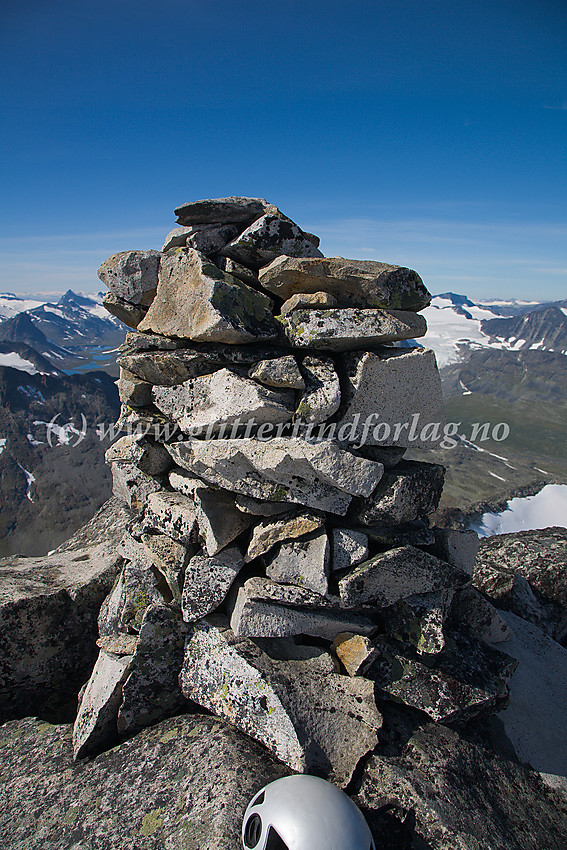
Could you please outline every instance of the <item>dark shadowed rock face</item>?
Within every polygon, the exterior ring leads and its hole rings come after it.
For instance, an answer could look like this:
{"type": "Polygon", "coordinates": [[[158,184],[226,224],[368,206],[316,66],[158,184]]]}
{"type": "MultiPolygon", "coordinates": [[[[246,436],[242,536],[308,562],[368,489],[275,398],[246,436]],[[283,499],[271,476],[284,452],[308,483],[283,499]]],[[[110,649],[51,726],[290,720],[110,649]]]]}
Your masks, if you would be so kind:
{"type": "Polygon", "coordinates": [[[516,763],[500,757],[479,745],[460,738],[457,733],[441,725],[428,724],[414,733],[398,756],[374,755],[366,766],[356,800],[365,813],[372,829],[377,846],[391,850],[541,850],[562,850],[567,844],[567,806],[565,797],[546,788],[537,774],[516,763]]]}
{"type": "Polygon", "coordinates": [[[89,762],[72,763],[71,726],[54,726],[32,719],[10,722],[0,729],[0,787],[0,846],[13,850],[70,850],[163,850],[240,850],[240,827],[246,806],[260,787],[290,772],[255,742],[214,718],[197,715],[186,715],[169,719],[89,762]]]}

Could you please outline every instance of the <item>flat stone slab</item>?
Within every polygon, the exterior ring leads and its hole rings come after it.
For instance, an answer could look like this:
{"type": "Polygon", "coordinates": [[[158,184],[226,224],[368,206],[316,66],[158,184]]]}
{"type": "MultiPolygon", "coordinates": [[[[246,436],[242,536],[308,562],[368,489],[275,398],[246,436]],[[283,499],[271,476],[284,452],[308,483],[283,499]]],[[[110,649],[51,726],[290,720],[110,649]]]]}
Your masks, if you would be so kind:
{"type": "Polygon", "coordinates": [[[354,502],[350,514],[353,521],[368,526],[382,525],[387,526],[398,526],[425,520],[436,510],[443,488],[445,469],[441,465],[414,461],[402,461],[393,470],[386,472],[370,498],[354,502]]]}
{"type": "Polygon", "coordinates": [[[176,387],[153,387],[152,398],[157,408],[178,424],[181,430],[194,436],[215,436],[223,426],[230,433],[233,426],[237,427],[254,420],[258,426],[267,423],[276,424],[290,421],[295,407],[295,394],[290,390],[277,390],[266,387],[225,367],[211,374],[191,379],[176,387]]]}
{"type": "Polygon", "coordinates": [[[168,453],[161,444],[145,437],[139,437],[135,435],[127,435],[118,439],[105,453],[105,461],[110,464],[117,460],[133,464],[142,472],[148,475],[157,476],[167,471],[171,465],[171,459],[168,453]]]}
{"type": "Polygon", "coordinates": [[[218,608],[224,601],[235,579],[245,563],[242,553],[237,546],[229,546],[212,556],[202,553],[198,553],[191,558],[186,567],[182,601],[183,620],[188,623],[195,622],[218,608]]]}
{"type": "Polygon", "coordinates": [[[444,439],[445,415],[441,384],[434,353],[424,348],[407,349],[385,349],[379,353],[371,352],[359,352],[348,355],[344,361],[345,375],[343,398],[345,405],[337,427],[345,430],[345,440],[354,445],[437,448],[444,439]]]}
{"type": "Polygon", "coordinates": [[[427,328],[425,317],[409,311],[388,311],[377,309],[349,308],[334,308],[332,309],[297,309],[287,315],[278,317],[288,343],[295,348],[309,348],[336,351],[346,351],[425,336],[427,328]]]}
{"type": "Polygon", "coordinates": [[[372,634],[376,629],[375,624],[367,617],[355,611],[344,608],[338,599],[327,599],[312,590],[291,585],[282,585],[268,579],[250,578],[240,587],[235,599],[231,617],[231,627],[235,634],[242,636],[277,638],[305,634],[331,641],[341,632],[352,631],[366,635],[372,634]]]}
{"type": "Polygon", "coordinates": [[[107,311],[129,327],[135,329],[144,317],[147,311],[147,307],[133,304],[108,292],[104,296],[102,300],[102,304],[107,311]]]}
{"type": "Polygon", "coordinates": [[[261,742],[292,769],[301,772],[315,772],[344,787],[348,783],[359,760],[377,744],[377,733],[382,721],[374,701],[372,683],[360,678],[354,679],[329,672],[327,663],[319,664],[317,658],[280,661],[272,658],[251,641],[236,638],[227,628],[222,630],[205,621],[197,625],[187,643],[185,660],[180,679],[184,694],[261,742]]]}
{"type": "Polygon", "coordinates": [[[190,225],[215,223],[231,223],[248,224],[264,214],[265,210],[274,208],[265,199],[234,196],[224,198],[199,200],[183,204],[175,209],[175,213],[178,218],[178,223],[185,226],[190,225]]]}
{"type": "Polygon", "coordinates": [[[323,255],[303,231],[292,221],[276,211],[263,215],[255,221],[242,233],[220,251],[221,254],[256,269],[270,262],[278,256],[284,254],[294,257],[322,257],[323,255]]]}
{"type": "Polygon", "coordinates": [[[320,528],[323,524],[325,517],[321,514],[316,514],[309,511],[303,511],[298,513],[287,514],[276,519],[267,519],[260,522],[255,526],[252,535],[246,554],[247,562],[267,553],[274,546],[280,542],[304,536],[320,528]]]}
{"type": "Polygon", "coordinates": [[[122,697],[122,686],[127,676],[133,655],[112,655],[101,651],[81,699],[73,730],[73,746],[74,758],[77,759],[97,753],[117,739],[116,720],[122,697]]]}
{"type": "Polygon", "coordinates": [[[263,287],[284,300],[290,298],[296,293],[312,293],[322,291],[333,294],[341,305],[364,308],[369,307],[414,311],[422,310],[431,302],[431,296],[416,272],[406,268],[368,260],[351,260],[340,257],[313,259],[298,259],[282,255],[260,271],[260,282],[263,287]]]}
{"type": "Polygon", "coordinates": [[[332,294],[325,292],[319,291],[312,293],[297,293],[291,296],[291,298],[287,299],[281,307],[280,314],[285,316],[297,309],[302,308],[330,308],[338,306],[337,300],[332,294]]]}
{"type": "Polygon", "coordinates": [[[204,255],[190,248],[179,248],[162,256],[156,295],[146,315],[137,327],[142,331],[149,331],[171,337],[179,337],[198,341],[223,342],[234,344],[273,338],[278,334],[272,314],[272,303],[268,297],[251,288],[236,278],[222,271],[204,255]]]}
{"type": "Polygon", "coordinates": [[[187,440],[166,446],[177,464],[202,478],[207,482],[241,494],[272,502],[288,502],[340,514],[345,513],[353,495],[369,496],[382,476],[383,468],[381,464],[361,458],[342,450],[332,440],[313,443],[296,438],[275,438],[266,442],[249,438],[215,440],[187,440]]]}
{"type": "Polygon", "coordinates": [[[358,565],[355,569],[339,580],[339,592],[343,603],[349,605],[374,604],[381,609],[415,594],[429,593],[462,585],[468,577],[457,569],[427,553],[412,546],[405,546],[396,548],[380,554],[358,565]]]}
{"type": "Polygon", "coordinates": [[[157,251],[151,249],[146,251],[127,251],[112,255],[99,268],[97,273],[99,278],[108,288],[111,295],[132,305],[139,306],[148,306],[152,302],[155,295],[158,283],[158,273],[161,254],[157,251]]]}

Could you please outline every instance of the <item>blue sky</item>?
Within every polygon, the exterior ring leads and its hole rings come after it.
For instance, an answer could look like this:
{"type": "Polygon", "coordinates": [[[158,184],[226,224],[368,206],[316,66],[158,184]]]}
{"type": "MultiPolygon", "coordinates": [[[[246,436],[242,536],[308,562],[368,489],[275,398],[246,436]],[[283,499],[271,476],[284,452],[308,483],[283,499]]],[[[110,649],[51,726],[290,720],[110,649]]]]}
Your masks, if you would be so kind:
{"type": "Polygon", "coordinates": [[[97,0],[93,4],[67,0],[7,0],[3,7],[0,41],[2,103],[1,122],[0,291],[59,293],[69,287],[86,291],[100,289],[95,269],[111,253],[132,248],[158,248],[174,222],[173,207],[188,200],[237,194],[266,197],[302,226],[321,235],[324,254],[381,260],[415,267],[433,292],[452,290],[475,297],[562,298],[567,296],[566,220],[567,8],[562,0],[384,0],[255,2],[172,0],[97,0]]]}

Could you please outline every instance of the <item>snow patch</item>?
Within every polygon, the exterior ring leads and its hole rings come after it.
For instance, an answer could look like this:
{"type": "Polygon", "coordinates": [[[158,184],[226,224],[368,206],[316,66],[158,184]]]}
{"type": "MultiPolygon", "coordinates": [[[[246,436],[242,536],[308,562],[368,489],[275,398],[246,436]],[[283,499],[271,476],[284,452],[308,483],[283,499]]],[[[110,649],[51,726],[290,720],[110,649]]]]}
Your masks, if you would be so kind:
{"type": "Polygon", "coordinates": [[[553,526],[567,527],[567,485],[557,485],[549,484],[544,486],[539,493],[533,496],[515,498],[509,501],[505,510],[499,513],[491,512],[485,513],[477,523],[470,526],[482,537],[499,534],[510,533],[524,530],[541,529],[553,526]]]}
{"type": "Polygon", "coordinates": [[[41,404],[45,404],[45,399],[43,395],[39,390],[32,386],[26,385],[27,386],[21,385],[16,388],[20,392],[24,395],[37,401],[41,404]]]}
{"type": "Polygon", "coordinates": [[[6,447],[7,442],[7,438],[0,438],[0,455],[2,454],[6,447]]]}
{"type": "Polygon", "coordinates": [[[31,375],[40,374],[46,374],[40,372],[33,364],[32,362],[23,358],[18,354],[14,352],[8,353],[0,353],[0,366],[5,366],[17,369],[26,372],[31,375]]]}
{"type": "Polygon", "coordinates": [[[33,435],[28,433],[27,438],[31,445],[34,446],[44,445],[46,443],[43,441],[39,441],[34,438],[33,435]]]}
{"type": "Polygon", "coordinates": [[[17,463],[18,467],[22,470],[26,478],[27,486],[27,490],[26,495],[29,500],[33,503],[33,499],[31,495],[31,487],[36,481],[35,476],[24,468],[21,464],[17,463]]]}

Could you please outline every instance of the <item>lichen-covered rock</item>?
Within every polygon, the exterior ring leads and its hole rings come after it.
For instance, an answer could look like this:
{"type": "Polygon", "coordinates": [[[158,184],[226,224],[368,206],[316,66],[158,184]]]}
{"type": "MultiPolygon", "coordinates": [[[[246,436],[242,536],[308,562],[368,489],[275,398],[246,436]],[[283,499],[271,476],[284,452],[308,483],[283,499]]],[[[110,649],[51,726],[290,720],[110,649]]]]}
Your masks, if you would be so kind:
{"type": "Polygon", "coordinates": [[[338,527],[331,530],[332,544],[332,549],[331,570],[336,571],[350,569],[368,558],[369,551],[368,544],[368,535],[363,532],[351,529],[338,527]]]}
{"type": "Polygon", "coordinates": [[[250,561],[269,552],[271,548],[280,542],[304,536],[320,528],[324,522],[324,518],[322,514],[309,511],[296,512],[273,519],[264,519],[254,527],[252,535],[246,554],[246,562],[250,561]]]}
{"type": "Polygon", "coordinates": [[[315,247],[313,243],[293,221],[277,212],[270,211],[256,220],[242,233],[220,251],[221,254],[256,269],[269,263],[279,255],[284,254],[294,257],[323,257],[322,253],[315,247]]]}
{"type": "Polygon", "coordinates": [[[339,257],[315,259],[297,259],[287,256],[280,256],[260,271],[260,282],[264,288],[283,299],[289,299],[296,293],[312,293],[322,291],[333,294],[341,305],[355,307],[369,307],[413,311],[421,310],[431,302],[431,296],[417,273],[409,269],[369,260],[349,260],[339,257]]]}
{"type": "Polygon", "coordinates": [[[353,610],[342,606],[338,598],[326,598],[309,589],[291,585],[285,585],[261,578],[250,578],[239,589],[233,604],[231,618],[231,628],[236,635],[255,637],[285,637],[304,634],[333,641],[338,633],[352,631],[370,636],[376,629],[375,623],[368,617],[353,610]]]}
{"type": "Polygon", "coordinates": [[[208,226],[202,229],[191,228],[191,232],[187,234],[185,244],[186,246],[194,249],[208,256],[214,255],[232,240],[238,234],[239,228],[231,224],[223,224],[216,226],[208,226]]]}
{"type": "Polygon", "coordinates": [[[271,313],[272,304],[269,298],[221,270],[205,256],[190,248],[180,248],[163,255],[160,265],[158,287],[155,297],[146,315],[137,327],[142,331],[150,331],[167,336],[212,342],[245,343],[255,340],[275,338],[277,329],[271,313]]]}
{"type": "Polygon", "coordinates": [[[195,554],[190,559],[186,567],[182,601],[183,620],[188,623],[196,622],[218,608],[225,600],[235,579],[245,563],[240,549],[236,546],[229,546],[212,556],[202,553],[195,554]]]}
{"type": "Polygon", "coordinates": [[[288,355],[280,358],[260,361],[250,368],[248,373],[249,377],[269,387],[280,388],[305,389],[305,383],[296,361],[293,355],[288,355]]]}
{"type": "Polygon", "coordinates": [[[147,307],[140,305],[134,305],[124,299],[120,298],[109,292],[104,295],[102,302],[105,309],[129,327],[136,328],[144,317],[147,311],[147,307]]]}
{"type": "Polygon", "coordinates": [[[134,434],[119,438],[105,453],[105,459],[107,463],[122,462],[133,464],[143,473],[152,476],[157,476],[167,471],[171,466],[171,458],[166,449],[159,443],[145,437],[139,437],[134,434]]]}
{"type": "Polygon", "coordinates": [[[166,446],[176,463],[202,478],[207,482],[244,495],[273,502],[289,502],[341,514],[345,514],[353,495],[369,496],[382,476],[383,468],[380,464],[360,458],[339,448],[337,444],[328,440],[312,443],[296,438],[276,438],[264,442],[250,438],[214,440],[201,440],[191,439],[166,446]]]}
{"type": "Polygon", "coordinates": [[[172,602],[176,605],[180,605],[186,564],[187,560],[193,552],[193,547],[189,547],[180,543],[167,535],[158,533],[151,534],[143,533],[141,539],[148,557],[151,562],[165,578],[171,592],[172,602]]]}
{"type": "Polygon", "coordinates": [[[270,578],[279,583],[294,585],[311,590],[324,596],[328,590],[328,579],[330,568],[330,549],[328,537],[323,528],[299,539],[285,541],[279,544],[276,550],[271,552],[266,559],[266,575],[270,578]]]}
{"type": "Polygon", "coordinates": [[[305,380],[305,389],[296,408],[295,415],[307,422],[316,424],[324,422],[335,414],[340,407],[341,397],[339,377],[335,369],[335,364],[331,358],[305,357],[301,365],[301,370],[305,380]]]}
{"type": "Polygon", "coordinates": [[[266,210],[276,210],[265,199],[234,196],[223,198],[207,199],[189,202],[175,208],[175,213],[178,218],[178,223],[185,226],[202,224],[233,223],[242,224],[243,227],[263,215],[266,210]]]}
{"type": "Polygon", "coordinates": [[[227,430],[230,435],[232,428],[245,427],[248,422],[254,421],[256,425],[285,423],[291,420],[295,404],[294,393],[289,390],[273,390],[230,369],[224,368],[211,374],[191,379],[176,387],[153,387],[152,396],[156,407],[178,424],[181,430],[194,436],[207,435],[208,439],[227,430]]]}
{"type": "Polygon", "coordinates": [[[443,441],[445,416],[441,384],[434,353],[424,348],[407,349],[384,349],[379,352],[358,352],[348,355],[343,361],[345,376],[343,395],[344,406],[338,425],[345,432],[345,440],[355,446],[370,445],[424,448],[435,448],[443,441]]]}
{"type": "Polygon", "coordinates": [[[260,289],[258,277],[256,272],[228,257],[217,255],[212,259],[221,270],[226,272],[257,289],[260,289]]]}
{"type": "Polygon", "coordinates": [[[509,640],[512,635],[512,631],[495,606],[481,593],[470,585],[466,585],[457,591],[451,606],[451,620],[456,624],[463,624],[479,639],[488,643],[500,643],[509,640]]]}
{"type": "Polygon", "coordinates": [[[144,550],[142,556],[135,561],[127,562],[122,573],[122,580],[120,589],[115,588],[116,596],[109,603],[109,614],[116,604],[117,627],[118,631],[139,633],[147,609],[152,605],[163,604],[167,592],[158,572],[154,569],[144,550]]]}
{"type": "Polygon", "coordinates": [[[380,482],[370,498],[355,501],[349,515],[356,522],[370,526],[378,525],[393,526],[410,523],[416,520],[425,520],[437,508],[442,492],[445,468],[437,464],[413,461],[402,461],[393,470],[385,472],[380,482]]]}
{"type": "Polygon", "coordinates": [[[166,534],[181,543],[187,545],[194,542],[197,528],[196,521],[196,509],[194,501],[180,493],[161,492],[149,495],[144,515],[144,525],[146,529],[153,529],[166,534]]]}
{"type": "Polygon", "coordinates": [[[146,473],[133,463],[126,461],[114,461],[111,465],[113,484],[113,495],[122,501],[128,508],[138,511],[142,511],[150,494],[156,493],[163,489],[163,483],[157,478],[146,473]]]}
{"type": "Polygon", "coordinates": [[[260,787],[290,772],[255,741],[214,717],[198,715],[177,716],[141,731],[138,735],[91,760],[73,763],[69,726],[55,726],[33,719],[11,722],[0,729],[2,800],[0,811],[0,844],[12,850],[90,848],[101,850],[216,850],[237,850],[240,844],[240,829],[246,806],[260,787]]]}
{"type": "Polygon", "coordinates": [[[280,315],[285,316],[297,309],[306,308],[332,308],[338,305],[337,299],[329,293],[320,291],[312,293],[297,293],[293,295],[285,301],[280,310],[280,315]]]}
{"type": "Polygon", "coordinates": [[[399,601],[382,612],[381,617],[383,626],[387,633],[395,639],[413,646],[419,656],[424,657],[435,655],[442,651],[445,645],[444,625],[450,609],[454,591],[451,587],[444,590],[422,594],[413,594],[399,601]]]}
{"type": "Polygon", "coordinates": [[[369,666],[379,653],[380,651],[376,646],[369,638],[359,634],[354,634],[349,632],[345,632],[337,635],[333,641],[332,648],[337,657],[350,676],[364,675],[364,668],[369,666]]]}
{"type": "Polygon", "coordinates": [[[219,629],[206,621],[196,626],[187,644],[181,679],[184,694],[220,716],[225,716],[240,729],[263,743],[288,766],[297,771],[320,773],[343,787],[348,783],[359,760],[376,745],[381,719],[374,702],[372,683],[359,678],[353,679],[330,672],[326,662],[319,666],[318,659],[280,661],[272,658],[251,641],[237,638],[227,629],[219,629]],[[349,741],[349,747],[344,746],[345,739],[349,741]]]}
{"type": "Polygon", "coordinates": [[[467,576],[457,569],[427,553],[408,545],[383,552],[360,564],[338,581],[341,598],[344,604],[357,605],[371,603],[383,608],[416,594],[430,593],[458,586],[466,581],[467,576]]]}
{"type": "Polygon", "coordinates": [[[0,652],[0,716],[3,720],[35,712],[54,718],[66,718],[75,708],[77,691],[88,677],[97,656],[96,639],[98,635],[97,618],[102,603],[110,591],[123,563],[116,551],[117,536],[123,532],[130,516],[114,498],[102,508],[94,519],[68,541],[48,556],[28,558],[13,556],[0,560],[0,626],[2,634],[2,646],[0,652]]]}
{"type": "Polygon", "coordinates": [[[376,309],[348,308],[336,308],[332,309],[298,309],[287,315],[279,317],[286,339],[293,348],[309,348],[336,351],[346,351],[424,336],[427,328],[425,319],[421,315],[407,311],[387,311],[376,309]]]}
{"type": "Polygon", "coordinates": [[[158,283],[158,271],[160,263],[160,252],[153,250],[146,251],[127,251],[112,255],[98,268],[98,277],[108,287],[110,294],[135,306],[148,306],[152,301],[155,295],[158,283]]]}
{"type": "Polygon", "coordinates": [[[377,845],[399,850],[422,846],[435,850],[512,850],[539,850],[543,847],[553,850],[561,850],[567,844],[567,805],[565,797],[546,788],[536,773],[512,760],[495,754],[481,744],[460,737],[457,732],[439,724],[428,723],[406,738],[400,752],[390,755],[374,753],[364,768],[359,791],[354,800],[364,809],[377,845]]]}
{"type": "Polygon", "coordinates": [[[116,383],[118,388],[119,397],[122,404],[134,407],[144,407],[151,404],[151,393],[152,385],[149,383],[140,379],[131,372],[121,366],[119,379],[116,383]]]}

